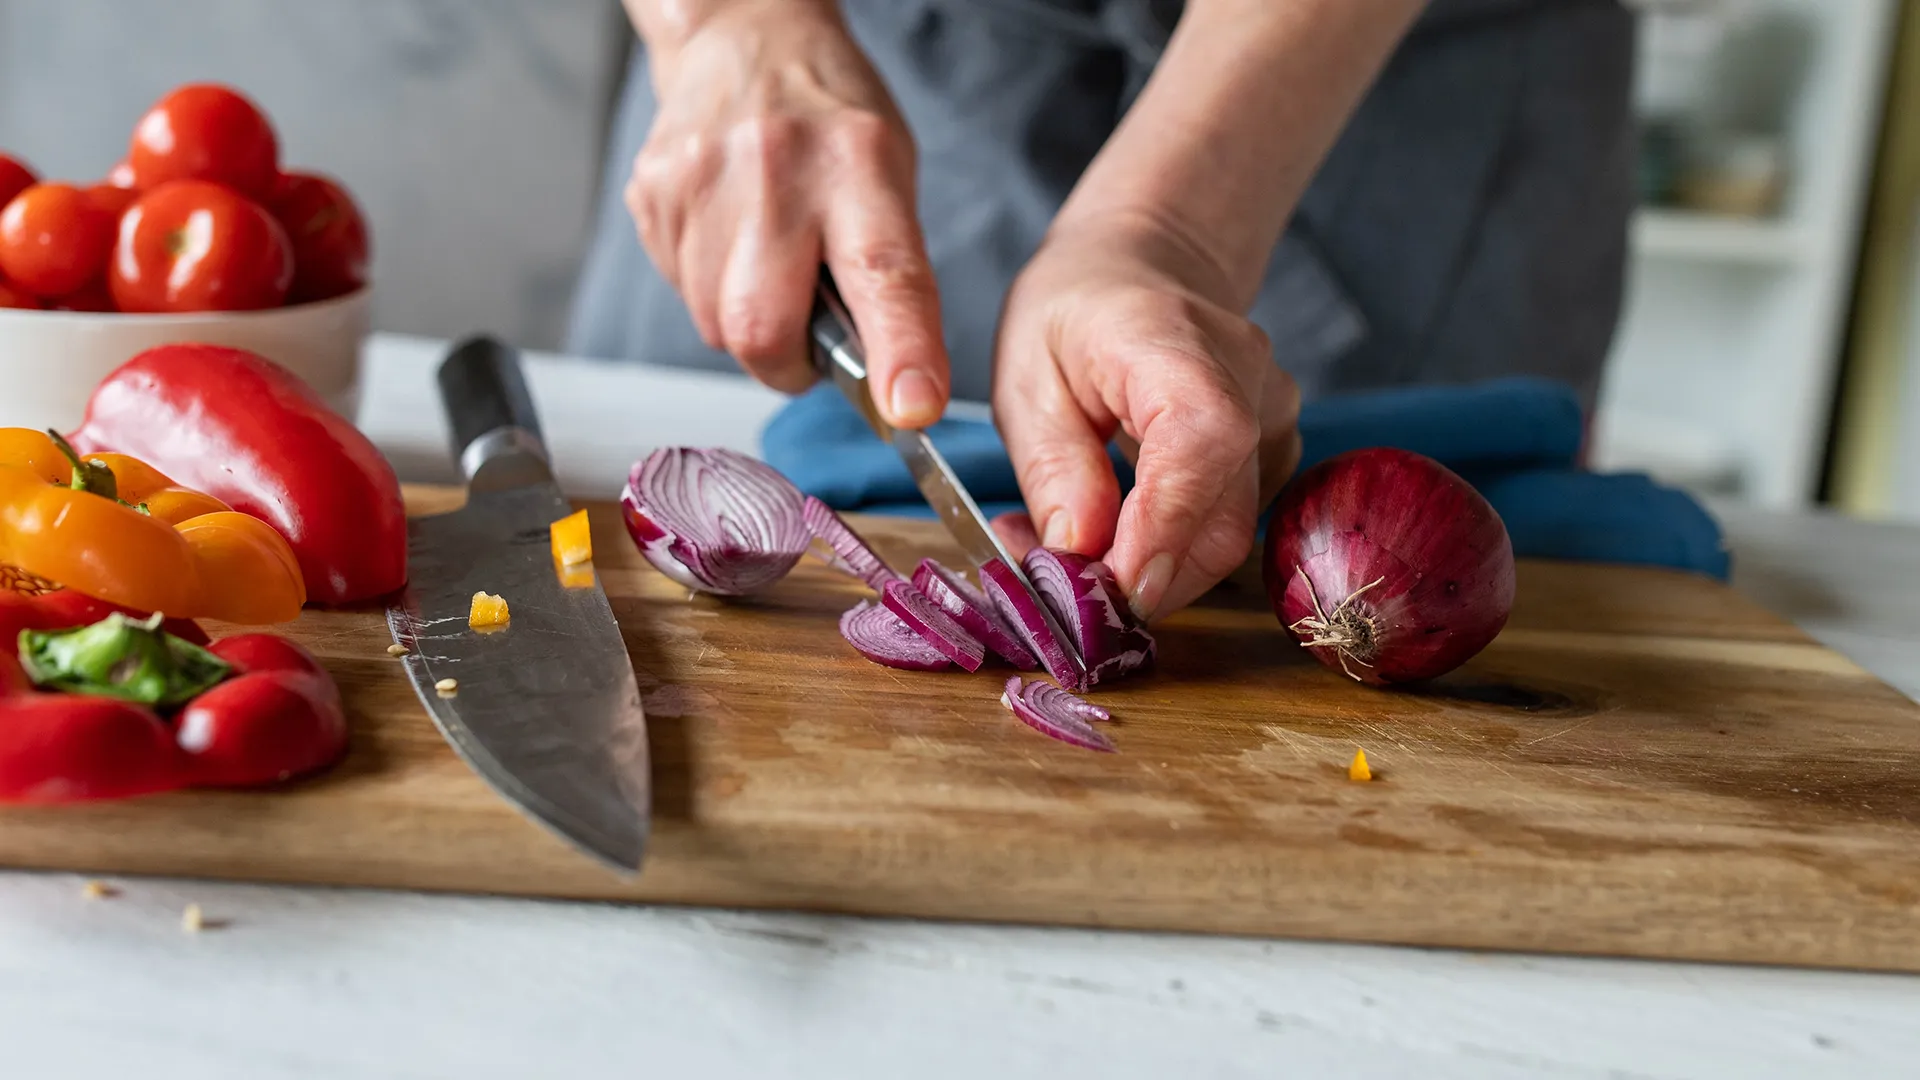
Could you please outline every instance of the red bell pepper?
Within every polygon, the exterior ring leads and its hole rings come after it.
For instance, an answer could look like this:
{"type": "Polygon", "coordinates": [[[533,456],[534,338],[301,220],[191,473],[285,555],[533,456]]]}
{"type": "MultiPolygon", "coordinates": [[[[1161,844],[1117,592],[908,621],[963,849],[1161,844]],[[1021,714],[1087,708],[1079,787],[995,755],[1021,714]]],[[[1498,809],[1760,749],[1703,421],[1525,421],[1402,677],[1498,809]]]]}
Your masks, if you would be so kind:
{"type": "Polygon", "coordinates": [[[338,689],[314,656],[294,642],[268,635],[234,636],[205,651],[159,632],[155,623],[110,617],[78,629],[49,632],[48,621],[65,622],[32,603],[0,599],[0,701],[0,802],[50,803],[127,797],[191,786],[253,786],[312,772],[336,761],[346,746],[346,723],[338,689]],[[175,702],[186,702],[173,726],[153,710],[175,702]],[[36,681],[71,692],[41,692],[36,681]]]}
{"type": "Polygon", "coordinates": [[[142,459],[180,483],[271,524],[289,541],[304,577],[310,602],[346,604],[384,596],[405,585],[407,553],[405,510],[398,481],[389,463],[362,433],[332,410],[303,381],[259,355],[243,350],[200,344],[177,344],[148,349],[109,375],[93,392],[83,425],[69,439],[84,454],[118,452],[142,459]]]}
{"type": "Polygon", "coordinates": [[[211,650],[241,673],[197,697],[178,717],[177,741],[189,759],[195,784],[212,786],[252,786],[274,783],[321,769],[337,760],[345,749],[347,728],[339,690],[318,661],[302,647],[283,638],[259,634],[222,639],[211,650]]]}

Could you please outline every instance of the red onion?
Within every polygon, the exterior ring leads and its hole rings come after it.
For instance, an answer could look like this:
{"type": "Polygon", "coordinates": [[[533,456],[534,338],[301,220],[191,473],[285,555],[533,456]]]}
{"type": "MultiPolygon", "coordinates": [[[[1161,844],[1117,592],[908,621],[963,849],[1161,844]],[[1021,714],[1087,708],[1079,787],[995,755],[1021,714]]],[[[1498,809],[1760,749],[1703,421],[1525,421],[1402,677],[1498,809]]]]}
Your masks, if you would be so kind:
{"type": "Polygon", "coordinates": [[[889,581],[902,580],[851,528],[834,510],[815,497],[807,495],[803,501],[803,515],[809,532],[829,547],[835,557],[833,564],[860,579],[876,590],[882,590],[889,581]]]}
{"type": "Polygon", "coordinates": [[[937,650],[921,635],[886,608],[866,599],[841,616],[839,625],[843,637],[857,650],[872,661],[890,667],[923,671],[943,670],[953,666],[948,657],[937,650]]]}
{"type": "Polygon", "coordinates": [[[1152,662],[1156,642],[1128,605],[1110,568],[1102,562],[1074,553],[1037,547],[1030,550],[1023,565],[1034,588],[1065,631],[1074,636],[1086,669],[1085,688],[1125,675],[1152,662]]]}
{"type": "Polygon", "coordinates": [[[985,647],[909,582],[896,578],[885,583],[882,595],[884,606],[921,637],[935,650],[969,672],[977,671],[984,661],[985,647]]]}
{"type": "Polygon", "coordinates": [[[931,559],[924,559],[911,577],[913,585],[956,621],[960,626],[1012,666],[1023,671],[1039,668],[1039,662],[992,607],[991,602],[964,577],[931,559]]]}
{"type": "Polygon", "coordinates": [[[1512,548],[1503,521],[1482,496],[1456,474],[1429,458],[1395,448],[1356,449],[1324,462],[1294,479],[1283,492],[1271,520],[1263,561],[1265,586],[1278,619],[1324,664],[1361,681],[1379,685],[1431,679],[1458,667],[1494,640],[1508,618],[1516,586],[1512,548]]]}
{"type": "Polygon", "coordinates": [[[1112,752],[1115,748],[1106,736],[1092,727],[1090,721],[1111,719],[1107,711],[1080,699],[1060,688],[1038,680],[1028,682],[1015,675],[1008,679],[1000,701],[1019,719],[1048,736],[1073,745],[1104,752],[1112,752]]]}
{"type": "Polygon", "coordinates": [[[725,595],[740,595],[760,590],[784,578],[811,544],[799,491],[781,474],[749,456],[725,449],[661,448],[635,465],[620,500],[627,529],[647,560],[673,580],[691,589],[725,595]]]}
{"type": "Polygon", "coordinates": [[[1085,674],[1064,644],[1057,639],[1049,628],[1038,602],[1023,586],[1018,575],[997,557],[981,567],[981,581],[983,590],[997,613],[1020,634],[1024,644],[1038,657],[1045,670],[1065,688],[1085,689],[1085,674]]]}

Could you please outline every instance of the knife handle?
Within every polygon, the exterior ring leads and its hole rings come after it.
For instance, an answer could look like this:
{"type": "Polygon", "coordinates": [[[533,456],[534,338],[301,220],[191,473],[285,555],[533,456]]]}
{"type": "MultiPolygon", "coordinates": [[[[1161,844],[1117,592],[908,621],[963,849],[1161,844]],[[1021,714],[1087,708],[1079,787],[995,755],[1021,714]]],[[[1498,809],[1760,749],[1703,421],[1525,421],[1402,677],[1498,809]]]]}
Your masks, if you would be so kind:
{"type": "Polygon", "coordinates": [[[489,336],[477,335],[459,343],[441,364],[437,377],[450,430],[452,451],[465,476],[471,481],[487,462],[509,454],[531,455],[544,468],[548,462],[538,417],[515,349],[489,336]]]}

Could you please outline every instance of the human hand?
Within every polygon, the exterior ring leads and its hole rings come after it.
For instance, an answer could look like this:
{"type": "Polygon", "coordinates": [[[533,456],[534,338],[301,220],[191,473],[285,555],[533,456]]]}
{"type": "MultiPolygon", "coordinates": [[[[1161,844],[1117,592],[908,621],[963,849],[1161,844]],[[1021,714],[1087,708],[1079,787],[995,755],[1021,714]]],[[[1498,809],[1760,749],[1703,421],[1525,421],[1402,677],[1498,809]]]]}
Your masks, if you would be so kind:
{"type": "Polygon", "coordinates": [[[1105,558],[1143,617],[1160,616],[1187,605],[1242,564],[1252,548],[1258,514],[1299,462],[1298,393],[1292,378],[1275,364],[1266,333],[1210,296],[1230,296],[1221,271],[1163,224],[1115,216],[1057,224],[1009,292],[997,340],[993,406],[1031,517],[995,522],[1011,546],[1028,547],[1037,537],[1049,545],[1105,558]],[[1117,438],[1136,465],[1136,485],[1123,504],[1106,445],[1117,438]]]}
{"type": "Polygon", "coordinates": [[[921,428],[941,416],[951,387],[934,278],[916,216],[914,148],[909,133],[874,69],[849,36],[834,4],[809,0],[738,0],[706,8],[698,26],[670,46],[649,40],[660,106],[625,193],[644,247],[666,280],[681,294],[704,341],[733,355],[754,377],[779,390],[797,393],[813,383],[807,329],[822,263],[830,268],[865,345],[874,398],[884,418],[897,427],[921,428]]]}

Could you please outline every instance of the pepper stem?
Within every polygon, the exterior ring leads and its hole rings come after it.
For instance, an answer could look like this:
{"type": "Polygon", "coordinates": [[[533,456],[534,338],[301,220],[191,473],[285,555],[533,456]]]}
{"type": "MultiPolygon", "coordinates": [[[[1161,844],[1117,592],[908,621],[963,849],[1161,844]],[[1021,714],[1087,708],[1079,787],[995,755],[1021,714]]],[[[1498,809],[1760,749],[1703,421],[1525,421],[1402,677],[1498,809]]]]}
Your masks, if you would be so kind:
{"type": "Polygon", "coordinates": [[[68,486],[74,490],[85,491],[118,502],[117,481],[110,467],[97,460],[83,460],[73,446],[55,430],[49,429],[47,433],[56,447],[72,466],[72,477],[68,486]]]}
{"type": "Polygon", "coordinates": [[[1307,639],[1302,643],[1310,648],[1334,648],[1341,661],[1342,671],[1356,681],[1364,681],[1349,667],[1349,662],[1366,667],[1373,666],[1362,656],[1372,656],[1375,646],[1376,631],[1372,619],[1361,613],[1355,605],[1356,599],[1385,581],[1384,575],[1347,595],[1330,615],[1323,608],[1314,585],[1302,566],[1296,564],[1296,572],[1307,589],[1315,614],[1303,617],[1288,627],[1290,631],[1307,639]]]}
{"type": "Polygon", "coordinates": [[[161,708],[184,704],[229,676],[232,667],[212,653],[161,630],[164,619],[159,613],[138,622],[118,612],[93,625],[60,631],[22,631],[18,644],[21,669],[40,688],[119,698],[161,708]]]}

